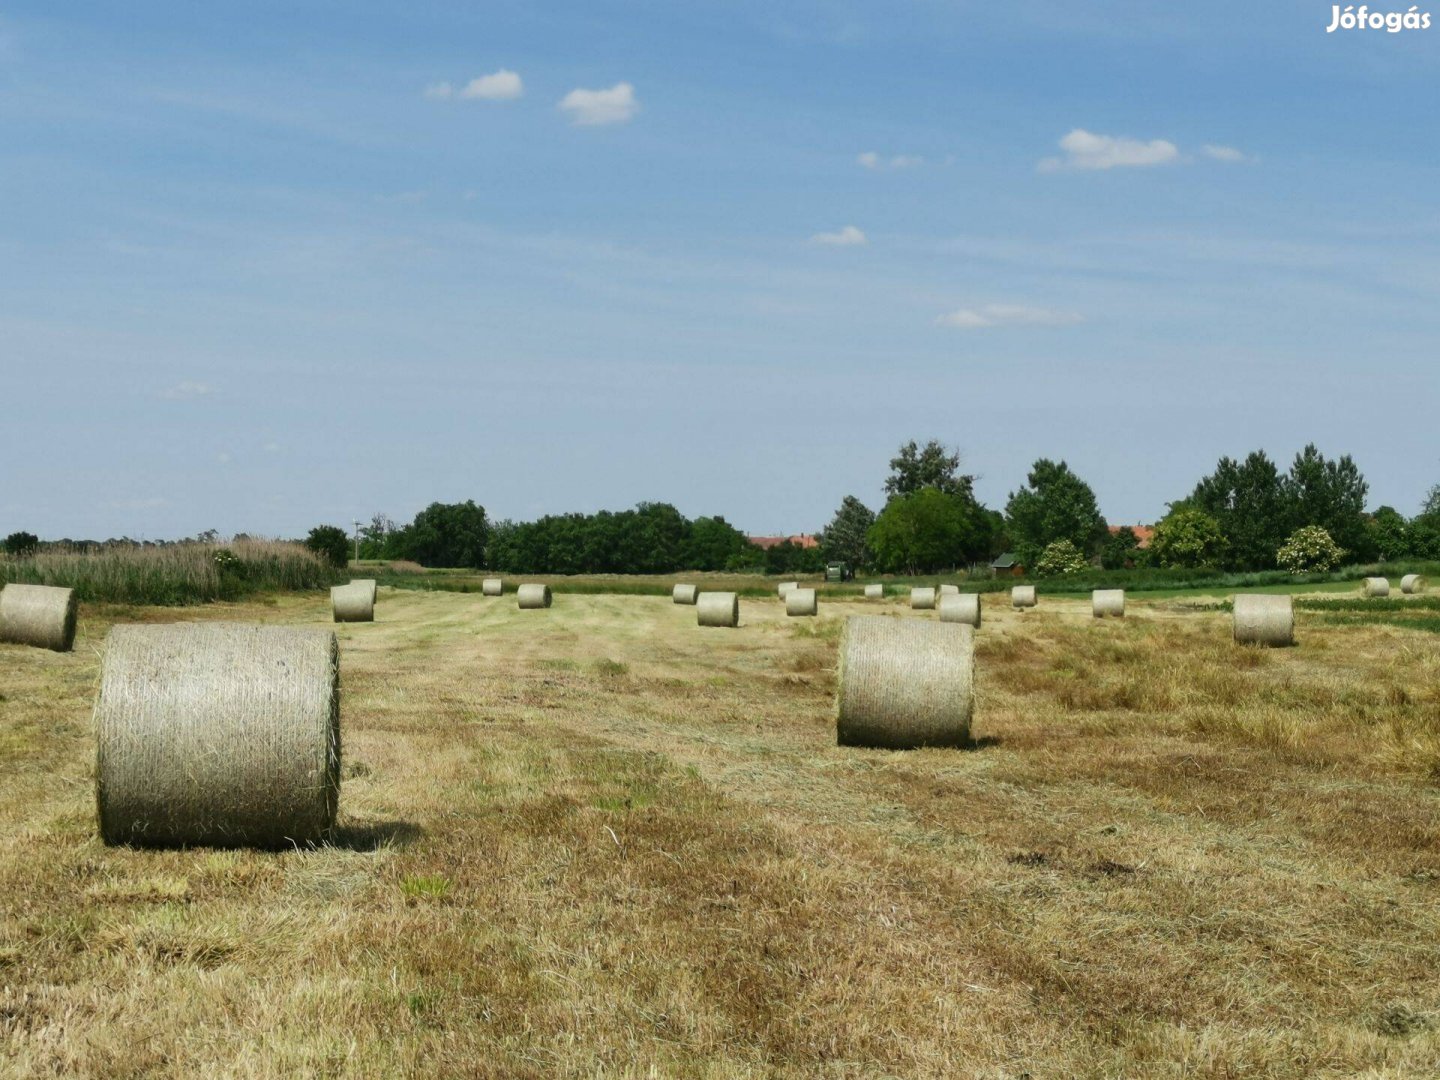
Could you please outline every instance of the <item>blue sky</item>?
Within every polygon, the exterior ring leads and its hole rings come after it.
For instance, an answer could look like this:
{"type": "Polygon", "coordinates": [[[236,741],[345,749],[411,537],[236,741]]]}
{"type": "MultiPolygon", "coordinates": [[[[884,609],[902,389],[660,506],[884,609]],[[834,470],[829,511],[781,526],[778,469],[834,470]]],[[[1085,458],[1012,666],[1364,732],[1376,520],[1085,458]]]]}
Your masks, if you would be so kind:
{"type": "Polygon", "coordinates": [[[1440,470],[1433,415],[1440,390],[1440,261],[1435,109],[1440,30],[1327,33],[1328,3],[1243,3],[771,3],[5,3],[0,0],[0,368],[7,407],[0,422],[0,533],[24,527],[45,536],[180,536],[211,528],[287,536],[382,511],[405,521],[428,502],[476,498],[497,518],[672,501],[688,514],[719,513],[751,532],[817,530],[847,493],[878,507],[888,459],[903,440],[938,437],[962,450],[983,499],[1000,507],[1037,456],[1063,457],[1094,487],[1111,522],[1153,522],[1223,455],[1262,447],[1284,463],[1306,442],[1357,458],[1379,503],[1412,513],[1440,470]]]}

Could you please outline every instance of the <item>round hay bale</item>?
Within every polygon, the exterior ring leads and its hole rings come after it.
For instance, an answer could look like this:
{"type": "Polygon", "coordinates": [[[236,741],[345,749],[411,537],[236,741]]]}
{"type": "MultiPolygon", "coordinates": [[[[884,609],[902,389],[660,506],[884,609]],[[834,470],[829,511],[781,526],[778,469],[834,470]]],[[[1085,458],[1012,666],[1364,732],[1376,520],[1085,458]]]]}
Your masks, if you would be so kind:
{"type": "Polygon", "coordinates": [[[28,645],[60,652],[71,652],[76,632],[78,603],[72,588],[19,584],[8,584],[0,592],[0,642],[28,645]]]}
{"type": "Polygon", "coordinates": [[[938,596],[943,597],[947,595],[957,595],[961,592],[957,584],[940,584],[938,596]]]}
{"type": "Polygon", "coordinates": [[[699,586],[692,584],[675,584],[672,589],[672,602],[681,605],[692,605],[696,604],[700,591],[699,586]]]}
{"type": "Polygon", "coordinates": [[[938,606],[939,618],[942,623],[959,623],[968,625],[974,628],[979,628],[981,624],[981,600],[978,594],[963,594],[958,593],[941,595],[938,606]]]}
{"type": "Polygon", "coordinates": [[[552,593],[550,587],[546,584],[529,583],[520,585],[517,591],[518,607],[522,610],[542,609],[549,608],[552,603],[552,593]]]}
{"type": "Polygon", "coordinates": [[[1037,606],[1037,597],[1034,585],[1015,585],[1011,591],[1011,599],[1012,607],[1016,609],[1031,608],[1037,606]]]}
{"type": "Polygon", "coordinates": [[[1366,597],[1375,598],[1389,597],[1390,589],[1388,579],[1383,577],[1366,577],[1363,583],[1363,592],[1366,597]]]}
{"type": "Polygon", "coordinates": [[[864,591],[864,595],[866,599],[883,599],[884,593],[884,586],[881,584],[866,584],[864,591]]]}
{"type": "Polygon", "coordinates": [[[911,608],[917,610],[932,610],[936,608],[937,598],[936,588],[931,587],[912,587],[910,598],[911,608]]]}
{"type": "Polygon", "coordinates": [[[816,616],[818,610],[817,591],[813,588],[797,588],[786,594],[786,610],[787,616],[816,616]]]}
{"type": "Polygon", "coordinates": [[[333,632],[220,623],[115,626],[108,636],[94,717],[97,734],[96,795],[100,833],[107,844],[285,847],[322,841],[334,826],[340,786],[339,654],[333,632]]]}
{"type": "Polygon", "coordinates": [[[778,585],[778,596],[783,600],[788,592],[799,587],[798,581],[790,581],[788,582],[783,582],[778,585]]]}
{"type": "Polygon", "coordinates": [[[1233,636],[1236,643],[1275,647],[1287,647],[1294,645],[1294,621],[1293,598],[1287,594],[1252,594],[1237,594],[1233,599],[1233,636]]]}
{"type": "Polygon", "coordinates": [[[353,583],[345,585],[332,587],[331,591],[333,618],[333,622],[372,622],[374,618],[374,595],[370,586],[363,583],[353,583]]]}
{"type": "Polygon", "coordinates": [[[877,616],[853,616],[848,619],[841,648],[837,698],[837,736],[839,745],[906,749],[925,746],[965,746],[968,742],[973,703],[973,630],[970,626],[877,616]]]}
{"type": "Polygon", "coordinates": [[[482,583],[482,595],[488,597],[495,597],[502,596],[504,590],[502,578],[485,578],[482,583]]]}
{"type": "Polygon", "coordinates": [[[371,601],[372,605],[378,600],[378,589],[377,582],[372,579],[354,579],[349,584],[353,586],[368,586],[370,591],[371,601]]]}
{"type": "Polygon", "coordinates": [[[703,592],[697,602],[697,622],[700,627],[737,627],[739,623],[739,601],[738,594],[734,592],[703,592]]]}
{"type": "Polygon", "coordinates": [[[1106,616],[1121,617],[1125,616],[1125,589],[1098,589],[1092,591],[1092,613],[1095,618],[1102,618],[1106,616]]]}
{"type": "Polygon", "coordinates": [[[1423,576],[1418,574],[1409,574],[1402,577],[1401,582],[1401,591],[1405,594],[1418,594],[1423,592],[1427,583],[1423,576]]]}

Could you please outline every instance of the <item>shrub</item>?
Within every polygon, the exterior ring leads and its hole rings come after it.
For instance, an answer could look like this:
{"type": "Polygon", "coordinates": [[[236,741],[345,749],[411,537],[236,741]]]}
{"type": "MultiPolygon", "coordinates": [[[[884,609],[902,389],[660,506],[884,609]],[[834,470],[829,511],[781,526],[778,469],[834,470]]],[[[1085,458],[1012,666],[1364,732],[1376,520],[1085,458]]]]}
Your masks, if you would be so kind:
{"type": "Polygon", "coordinates": [[[18,530],[6,537],[3,543],[6,554],[15,557],[24,557],[34,554],[38,547],[39,539],[35,534],[18,530]]]}
{"type": "Polygon", "coordinates": [[[350,550],[350,542],[346,533],[342,528],[327,525],[313,528],[304,543],[307,548],[327,561],[333,567],[343,569],[348,565],[350,550]]]}
{"type": "Polygon", "coordinates": [[[1276,560],[1280,567],[1292,573],[1322,572],[1332,570],[1340,564],[1346,552],[1339,547],[1325,528],[1317,525],[1309,525],[1296,530],[1277,551],[1276,560]]]}
{"type": "Polygon", "coordinates": [[[1036,563],[1034,570],[1038,577],[1050,577],[1082,573],[1090,569],[1089,563],[1073,542],[1067,539],[1062,539],[1053,542],[1046,546],[1036,563]]]}

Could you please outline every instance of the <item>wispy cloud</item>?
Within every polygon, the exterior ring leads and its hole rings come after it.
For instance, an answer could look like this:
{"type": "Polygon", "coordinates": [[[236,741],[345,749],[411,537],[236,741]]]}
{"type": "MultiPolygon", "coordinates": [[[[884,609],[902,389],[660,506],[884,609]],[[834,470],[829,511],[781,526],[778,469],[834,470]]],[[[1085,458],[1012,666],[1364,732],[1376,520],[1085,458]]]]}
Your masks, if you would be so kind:
{"type": "Polygon", "coordinates": [[[459,88],[447,81],[432,84],[425,89],[425,96],[435,100],[473,100],[502,101],[518,99],[523,93],[523,81],[516,72],[502,68],[495,72],[474,78],[459,88]]]}
{"type": "Polygon", "coordinates": [[[943,314],[936,319],[936,325],[962,329],[975,329],[1009,325],[1027,325],[1050,326],[1072,325],[1084,321],[1078,313],[1054,309],[1008,304],[992,304],[974,308],[962,308],[943,314]]]}
{"type": "Polygon", "coordinates": [[[858,246],[866,244],[868,240],[864,232],[854,225],[847,225],[836,231],[817,233],[811,237],[811,242],[818,244],[830,246],[858,246]]]}
{"type": "Polygon", "coordinates": [[[193,400],[215,394],[215,388],[209,384],[196,381],[184,380],[160,392],[160,397],[166,400],[177,401],[193,400]]]}
{"type": "Polygon", "coordinates": [[[560,101],[558,108],[569,116],[572,124],[579,126],[598,126],[627,122],[639,111],[640,106],[632,85],[627,82],[621,82],[607,89],[588,89],[578,88],[571,91],[560,101]]]}
{"type": "Polygon", "coordinates": [[[901,154],[885,157],[871,150],[857,155],[857,163],[867,169],[874,171],[906,169],[920,166],[925,162],[922,156],[901,154]]]}
{"type": "Polygon", "coordinates": [[[1206,156],[1215,160],[1230,163],[1246,162],[1247,158],[1243,152],[1236,148],[1224,145],[1206,144],[1202,146],[1202,153],[1206,156]]]}
{"type": "Polygon", "coordinates": [[[1041,160],[1038,167],[1041,172],[1068,170],[1106,170],[1118,167],[1148,167],[1173,163],[1179,158],[1178,146],[1168,140],[1158,139],[1143,141],[1127,137],[1096,134],[1077,128],[1060,139],[1058,145],[1065,152],[1065,157],[1049,157],[1041,160]]]}

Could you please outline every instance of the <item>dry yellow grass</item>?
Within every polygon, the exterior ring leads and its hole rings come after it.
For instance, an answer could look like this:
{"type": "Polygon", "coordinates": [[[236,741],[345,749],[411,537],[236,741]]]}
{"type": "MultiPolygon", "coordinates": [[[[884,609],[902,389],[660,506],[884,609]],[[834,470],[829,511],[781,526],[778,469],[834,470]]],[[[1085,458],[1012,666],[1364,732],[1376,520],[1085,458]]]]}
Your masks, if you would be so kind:
{"type": "Polygon", "coordinates": [[[103,633],[114,620],[216,618],[331,626],[324,598],[174,611],[84,608],[74,654],[0,647],[0,1076],[109,1077],[1082,1077],[1432,1076],[1440,1071],[1440,799],[1440,648],[1435,637],[1391,628],[1300,625],[1300,649],[1261,652],[1229,644],[1229,617],[1133,601],[1125,621],[1096,623],[1086,601],[1052,601],[1022,617],[998,606],[979,635],[974,749],[885,752],[836,748],[831,706],[837,628],[848,611],[910,613],[902,601],[832,604],[799,627],[775,603],[750,605],[740,630],[718,636],[664,597],[569,596],[544,619],[467,594],[387,594],[384,623],[340,625],[346,760],[337,846],[285,853],[104,849],[94,835],[89,712],[103,633]]]}

